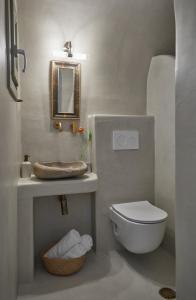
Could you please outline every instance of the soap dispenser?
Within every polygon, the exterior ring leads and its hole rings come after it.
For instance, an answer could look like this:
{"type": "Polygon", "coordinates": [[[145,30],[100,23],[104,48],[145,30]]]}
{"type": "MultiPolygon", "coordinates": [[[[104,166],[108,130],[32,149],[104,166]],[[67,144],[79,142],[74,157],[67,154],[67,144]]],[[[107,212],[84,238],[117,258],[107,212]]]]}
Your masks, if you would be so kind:
{"type": "Polygon", "coordinates": [[[21,164],[21,178],[29,178],[31,177],[32,169],[32,165],[30,161],[29,162],[29,158],[30,156],[28,155],[24,155],[24,160],[21,164]]]}

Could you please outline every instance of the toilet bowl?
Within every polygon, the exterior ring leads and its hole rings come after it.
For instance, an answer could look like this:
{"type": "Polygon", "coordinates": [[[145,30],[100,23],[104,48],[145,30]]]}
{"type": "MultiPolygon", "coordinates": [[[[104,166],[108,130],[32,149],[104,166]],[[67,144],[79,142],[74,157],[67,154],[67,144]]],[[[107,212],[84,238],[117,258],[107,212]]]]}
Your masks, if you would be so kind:
{"type": "Polygon", "coordinates": [[[110,208],[110,218],[112,222],[113,228],[113,232],[116,239],[129,251],[135,253],[147,253],[157,249],[160,245],[163,239],[165,232],[166,225],[166,221],[168,216],[166,212],[156,207],[147,201],[140,201],[138,202],[125,203],[117,204],[113,204],[110,208]]]}

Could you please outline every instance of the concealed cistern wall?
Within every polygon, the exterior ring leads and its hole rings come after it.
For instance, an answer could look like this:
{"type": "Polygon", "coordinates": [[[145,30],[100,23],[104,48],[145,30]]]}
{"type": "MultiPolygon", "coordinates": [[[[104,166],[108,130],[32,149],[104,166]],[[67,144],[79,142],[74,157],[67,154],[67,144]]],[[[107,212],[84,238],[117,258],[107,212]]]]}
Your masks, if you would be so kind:
{"type": "Polygon", "coordinates": [[[95,167],[98,175],[98,190],[96,193],[96,208],[95,210],[97,251],[107,251],[119,246],[115,241],[109,216],[109,208],[112,204],[138,201],[147,199],[153,203],[154,199],[154,118],[147,116],[127,116],[105,115],[94,115],[90,117],[89,123],[93,133],[93,153],[97,153],[95,157],[93,154],[93,167],[95,167]],[[138,149],[131,149],[113,150],[113,132],[118,131],[138,132],[139,138],[139,145],[138,149]]]}
{"type": "Polygon", "coordinates": [[[171,56],[161,55],[152,58],[148,77],[147,92],[147,115],[153,115],[155,119],[155,202],[157,206],[168,212],[168,218],[166,236],[164,245],[171,251],[174,253],[175,249],[175,212],[174,214],[175,206],[175,58],[171,56]]]}

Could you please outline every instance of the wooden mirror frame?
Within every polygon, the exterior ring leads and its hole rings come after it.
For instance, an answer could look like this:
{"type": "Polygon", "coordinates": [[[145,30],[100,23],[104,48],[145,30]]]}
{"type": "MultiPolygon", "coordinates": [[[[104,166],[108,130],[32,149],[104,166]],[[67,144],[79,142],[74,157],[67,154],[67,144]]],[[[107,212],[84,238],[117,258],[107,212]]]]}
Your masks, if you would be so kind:
{"type": "Polygon", "coordinates": [[[69,62],[61,61],[51,61],[50,64],[50,77],[51,97],[51,118],[54,119],[79,119],[80,117],[80,90],[81,72],[81,68],[80,63],[69,62]],[[58,112],[58,73],[60,68],[70,68],[75,70],[74,93],[74,113],[58,112]]]}

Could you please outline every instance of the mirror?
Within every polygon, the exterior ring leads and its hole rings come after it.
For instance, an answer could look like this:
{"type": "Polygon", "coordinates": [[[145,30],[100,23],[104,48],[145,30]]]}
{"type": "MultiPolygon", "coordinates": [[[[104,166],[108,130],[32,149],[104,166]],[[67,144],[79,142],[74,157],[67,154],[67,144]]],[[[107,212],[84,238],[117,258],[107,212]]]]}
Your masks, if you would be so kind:
{"type": "Polygon", "coordinates": [[[62,113],[66,112],[74,114],[74,87],[75,77],[75,73],[73,68],[59,68],[58,73],[58,83],[59,87],[58,100],[58,112],[62,113]]]}
{"type": "Polygon", "coordinates": [[[80,63],[72,63],[60,61],[51,61],[51,107],[52,119],[79,119],[80,115],[80,63]]]}

